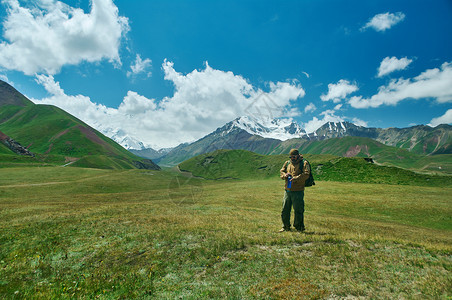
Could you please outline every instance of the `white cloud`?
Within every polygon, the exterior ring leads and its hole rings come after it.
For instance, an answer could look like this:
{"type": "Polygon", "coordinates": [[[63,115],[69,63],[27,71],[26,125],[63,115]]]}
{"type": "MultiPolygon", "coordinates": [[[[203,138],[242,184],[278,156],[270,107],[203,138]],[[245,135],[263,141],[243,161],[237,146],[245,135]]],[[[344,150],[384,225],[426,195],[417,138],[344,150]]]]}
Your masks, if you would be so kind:
{"type": "Polygon", "coordinates": [[[319,114],[324,117],[321,120],[316,117],[304,124],[305,129],[307,133],[311,133],[318,129],[319,128],[324,124],[328,122],[343,122],[344,118],[335,115],[335,111],[333,110],[327,110],[319,114]]]}
{"type": "Polygon", "coordinates": [[[157,106],[154,100],[151,100],[132,91],[129,91],[123,101],[118,108],[118,112],[125,115],[129,116],[133,116],[138,115],[145,111],[151,111],[156,110],[157,106]]]}
{"type": "Polygon", "coordinates": [[[47,92],[55,96],[60,96],[64,95],[64,91],[60,86],[58,82],[55,82],[54,77],[51,75],[48,76],[40,74],[42,75],[36,75],[36,82],[41,85],[45,88],[47,92]]]}
{"type": "Polygon", "coordinates": [[[75,65],[83,61],[94,62],[106,59],[116,65],[120,65],[119,49],[121,38],[129,31],[128,19],[118,15],[118,9],[111,0],[91,0],[91,11],[86,15],[82,9],[75,8],[56,0],[44,0],[34,1],[30,7],[22,7],[18,0],[2,0],[7,7],[7,15],[3,24],[4,40],[0,45],[0,66],[6,69],[20,71],[28,75],[32,75],[36,73],[56,74],[65,65],[75,65]]]}
{"type": "Polygon", "coordinates": [[[9,81],[9,80],[7,76],[8,75],[2,74],[0,74],[0,80],[1,80],[10,84],[10,85],[14,85],[10,82],[9,81]]]}
{"type": "Polygon", "coordinates": [[[348,95],[358,90],[358,88],[356,84],[350,84],[350,82],[346,80],[342,79],[336,84],[328,84],[328,94],[326,95],[322,94],[320,97],[322,101],[327,101],[331,100],[335,103],[340,103],[341,99],[345,99],[348,95]]]}
{"type": "MultiPolygon", "coordinates": [[[[117,109],[108,108],[104,105],[93,103],[90,98],[82,95],[77,95],[73,96],[65,94],[64,90],[60,87],[59,83],[55,81],[53,75],[37,75],[36,81],[44,87],[51,95],[50,97],[39,100],[35,99],[29,99],[38,104],[51,104],[57,106],[70,113],[92,126],[96,127],[101,122],[106,119],[110,119],[114,123],[117,113],[117,109]]],[[[119,124],[122,120],[118,120],[119,124]]]]}
{"type": "Polygon", "coordinates": [[[368,127],[368,123],[360,119],[355,117],[356,118],[352,118],[352,123],[353,123],[358,126],[368,127]]]}
{"type": "Polygon", "coordinates": [[[310,75],[306,72],[303,71],[302,73],[309,79],[310,77],[310,75]]]}
{"type": "Polygon", "coordinates": [[[432,127],[435,127],[441,124],[451,124],[452,122],[452,109],[448,109],[445,114],[439,117],[435,118],[432,119],[428,125],[432,127]]]}
{"type": "Polygon", "coordinates": [[[368,127],[368,123],[360,119],[356,118],[357,117],[352,118],[345,116],[338,116],[336,115],[337,111],[336,110],[337,106],[335,109],[331,110],[327,110],[320,113],[321,118],[315,117],[311,120],[304,124],[305,129],[307,133],[312,133],[318,129],[323,125],[328,122],[339,122],[350,121],[354,124],[358,126],[368,127]]]}
{"type": "Polygon", "coordinates": [[[378,93],[367,99],[360,96],[355,96],[349,99],[350,105],[355,108],[361,108],[378,107],[382,105],[395,105],[399,102],[406,99],[410,99],[435,98],[437,102],[442,103],[452,102],[452,63],[446,63],[448,62],[442,64],[441,69],[436,68],[427,70],[418,76],[411,79],[402,79],[393,80],[386,86],[381,86],[378,93]]]}
{"type": "Polygon", "coordinates": [[[267,109],[270,100],[275,118],[296,115],[297,111],[294,102],[305,95],[303,88],[296,82],[285,82],[269,83],[270,90],[266,92],[254,87],[244,78],[231,72],[227,72],[211,68],[207,63],[204,70],[195,70],[185,75],[175,71],[173,62],[166,61],[162,64],[166,79],[174,83],[175,91],[172,97],[167,97],[159,101],[147,98],[132,91],[128,92],[123,101],[117,109],[108,107],[92,102],[90,98],[80,95],[74,96],[66,95],[59,85],[52,76],[40,75],[36,79],[53,96],[40,100],[32,99],[35,103],[52,104],[60,107],[107,135],[111,137],[120,130],[154,148],[173,147],[183,142],[189,142],[200,138],[239,116],[267,109]]]}
{"type": "Polygon", "coordinates": [[[381,77],[388,74],[398,70],[403,70],[410,64],[411,64],[412,60],[406,57],[399,59],[395,57],[387,57],[382,60],[382,61],[378,70],[378,77],[381,77]]]}
{"type": "Polygon", "coordinates": [[[335,110],[340,110],[342,108],[343,104],[337,104],[334,108],[333,110],[337,111],[335,110]]]}
{"type": "Polygon", "coordinates": [[[140,55],[138,54],[137,53],[135,62],[131,66],[131,71],[127,71],[127,77],[135,76],[141,73],[145,73],[147,77],[150,77],[152,73],[148,70],[150,69],[152,65],[152,61],[151,60],[147,58],[143,60],[142,60],[140,55]]]}
{"type": "Polygon", "coordinates": [[[398,12],[394,14],[392,13],[387,12],[387,13],[378,14],[368,21],[369,22],[360,29],[364,30],[368,28],[372,28],[377,31],[384,31],[391,28],[391,27],[404,20],[405,16],[402,12],[398,12]]]}
{"type": "Polygon", "coordinates": [[[310,103],[305,107],[304,112],[306,113],[315,111],[317,108],[312,102],[310,103]]]}

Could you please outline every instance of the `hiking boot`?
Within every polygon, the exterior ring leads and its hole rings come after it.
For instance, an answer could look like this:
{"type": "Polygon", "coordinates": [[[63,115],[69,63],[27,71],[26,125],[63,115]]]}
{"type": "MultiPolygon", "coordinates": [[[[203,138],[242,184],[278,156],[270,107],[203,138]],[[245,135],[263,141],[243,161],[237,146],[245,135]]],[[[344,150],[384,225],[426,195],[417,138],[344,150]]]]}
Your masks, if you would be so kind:
{"type": "Polygon", "coordinates": [[[290,228],[283,228],[285,227],[282,228],[278,231],[279,233],[289,231],[291,231],[290,228]]]}

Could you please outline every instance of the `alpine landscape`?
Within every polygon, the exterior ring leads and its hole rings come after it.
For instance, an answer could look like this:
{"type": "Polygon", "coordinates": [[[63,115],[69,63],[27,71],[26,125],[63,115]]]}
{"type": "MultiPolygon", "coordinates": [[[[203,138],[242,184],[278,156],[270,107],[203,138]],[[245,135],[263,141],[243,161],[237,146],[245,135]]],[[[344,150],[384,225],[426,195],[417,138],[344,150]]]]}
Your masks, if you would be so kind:
{"type": "Polygon", "coordinates": [[[452,179],[451,126],[398,128],[367,128],[349,123],[327,123],[309,135],[295,123],[286,124],[277,119],[261,122],[250,117],[242,117],[232,121],[197,141],[160,152],[150,149],[127,149],[55,106],[34,104],[6,83],[1,82],[1,145],[0,149],[2,216],[2,267],[1,294],[12,297],[18,291],[25,297],[120,297],[190,297],[303,298],[326,298],[332,295],[407,296],[419,293],[432,296],[447,293],[447,269],[449,264],[450,192],[452,179]],[[290,148],[298,148],[311,163],[316,184],[307,195],[307,216],[310,226],[306,235],[278,236],[279,170],[290,148]],[[307,279],[289,279],[310,269],[307,279]],[[339,265],[332,278],[330,268],[339,265]],[[266,273],[269,264],[276,273],[266,273]],[[162,169],[149,158],[161,163],[162,169]]]}
{"type": "Polygon", "coordinates": [[[444,0],[426,6],[419,1],[408,4],[403,1],[346,1],[352,11],[332,1],[230,1],[227,5],[219,1],[139,1],[107,0],[77,1],[1,1],[0,78],[0,299],[450,299],[452,295],[452,79],[452,42],[443,38],[452,34],[452,5],[444,0]],[[283,197],[289,193],[281,168],[294,159],[295,148],[308,163],[315,182],[303,190],[304,230],[289,230],[283,223],[283,197]]]}

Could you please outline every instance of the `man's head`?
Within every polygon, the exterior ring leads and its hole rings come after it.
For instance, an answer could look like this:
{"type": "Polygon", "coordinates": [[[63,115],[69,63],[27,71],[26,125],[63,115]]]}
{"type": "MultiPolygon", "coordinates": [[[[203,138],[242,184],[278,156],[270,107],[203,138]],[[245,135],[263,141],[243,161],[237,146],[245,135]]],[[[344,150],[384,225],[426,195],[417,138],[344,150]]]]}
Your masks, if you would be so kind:
{"type": "Polygon", "coordinates": [[[300,157],[299,151],[296,149],[291,149],[289,153],[289,157],[294,164],[300,157]]]}

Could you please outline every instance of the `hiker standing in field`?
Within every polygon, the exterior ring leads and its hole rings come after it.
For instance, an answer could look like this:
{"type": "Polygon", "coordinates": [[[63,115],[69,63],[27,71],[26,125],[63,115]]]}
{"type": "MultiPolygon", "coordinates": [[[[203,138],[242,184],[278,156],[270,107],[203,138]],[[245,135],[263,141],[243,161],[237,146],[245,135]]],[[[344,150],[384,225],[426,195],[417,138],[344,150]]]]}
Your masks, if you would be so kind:
{"type": "Polygon", "coordinates": [[[281,215],[283,226],[283,228],[278,232],[291,231],[290,217],[292,205],[294,209],[294,223],[293,225],[297,231],[302,232],[305,230],[304,221],[304,194],[305,182],[309,177],[311,171],[309,163],[300,155],[298,149],[291,149],[289,156],[290,160],[285,162],[281,170],[280,171],[281,179],[285,180],[285,190],[281,215]]]}

